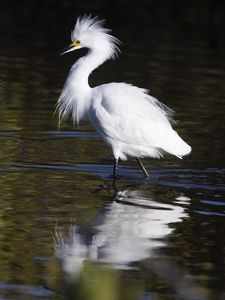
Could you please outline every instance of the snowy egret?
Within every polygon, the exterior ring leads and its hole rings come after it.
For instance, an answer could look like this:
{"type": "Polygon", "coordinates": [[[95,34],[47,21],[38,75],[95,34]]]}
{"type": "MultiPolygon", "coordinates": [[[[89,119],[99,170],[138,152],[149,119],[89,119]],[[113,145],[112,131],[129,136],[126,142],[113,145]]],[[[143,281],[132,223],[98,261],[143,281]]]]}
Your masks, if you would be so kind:
{"type": "Polygon", "coordinates": [[[191,152],[191,147],[185,142],[181,138],[171,126],[173,111],[155,98],[149,95],[147,90],[125,83],[110,83],[91,88],[88,83],[88,78],[91,72],[107,60],[115,58],[119,52],[118,44],[120,43],[118,39],[109,34],[109,30],[103,27],[104,21],[100,20],[96,17],[86,16],[78,17],[75,27],[71,34],[71,43],[68,48],[63,54],[82,48],[88,48],[89,50],[86,56],[82,57],[73,64],[63,88],[62,92],[57,103],[57,109],[59,113],[59,122],[71,115],[73,120],[74,124],[78,124],[81,119],[87,118],[91,123],[98,133],[111,148],[114,156],[114,162],[113,177],[116,178],[119,160],[126,160],[128,156],[135,157],[145,175],[148,176],[148,173],[141,161],[141,158],[146,157],[158,158],[162,157],[165,152],[181,158],[191,152]]]}

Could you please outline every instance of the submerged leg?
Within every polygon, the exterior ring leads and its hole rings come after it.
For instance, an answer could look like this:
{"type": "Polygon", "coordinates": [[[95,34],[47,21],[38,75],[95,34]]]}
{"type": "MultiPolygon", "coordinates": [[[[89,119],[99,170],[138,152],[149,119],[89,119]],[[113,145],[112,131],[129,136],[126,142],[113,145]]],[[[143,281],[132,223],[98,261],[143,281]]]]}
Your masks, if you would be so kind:
{"type": "Polygon", "coordinates": [[[138,158],[136,159],[138,163],[146,177],[149,177],[149,174],[145,168],[140,158],[138,158]]]}
{"type": "Polygon", "coordinates": [[[116,179],[118,171],[118,164],[119,160],[117,159],[114,160],[113,173],[113,178],[116,179]]]}
{"type": "Polygon", "coordinates": [[[120,160],[116,159],[114,160],[113,173],[113,178],[112,187],[115,191],[116,194],[116,181],[118,170],[118,161],[120,160]]]}

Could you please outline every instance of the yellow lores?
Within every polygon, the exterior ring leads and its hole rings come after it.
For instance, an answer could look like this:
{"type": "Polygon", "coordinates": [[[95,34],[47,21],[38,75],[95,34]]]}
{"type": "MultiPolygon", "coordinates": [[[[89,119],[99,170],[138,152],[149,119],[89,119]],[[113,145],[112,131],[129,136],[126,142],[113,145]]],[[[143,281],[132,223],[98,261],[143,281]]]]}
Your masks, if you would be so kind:
{"type": "Polygon", "coordinates": [[[73,42],[68,46],[73,47],[80,45],[80,41],[78,40],[74,42],[73,42]]]}

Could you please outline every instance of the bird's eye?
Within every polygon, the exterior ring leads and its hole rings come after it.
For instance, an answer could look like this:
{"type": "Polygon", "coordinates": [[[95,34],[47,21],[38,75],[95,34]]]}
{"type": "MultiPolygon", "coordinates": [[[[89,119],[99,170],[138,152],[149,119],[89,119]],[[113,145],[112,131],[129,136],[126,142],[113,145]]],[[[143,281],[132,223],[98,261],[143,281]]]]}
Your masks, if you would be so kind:
{"type": "Polygon", "coordinates": [[[70,44],[70,47],[75,47],[80,45],[80,41],[78,40],[75,41],[70,44]]]}

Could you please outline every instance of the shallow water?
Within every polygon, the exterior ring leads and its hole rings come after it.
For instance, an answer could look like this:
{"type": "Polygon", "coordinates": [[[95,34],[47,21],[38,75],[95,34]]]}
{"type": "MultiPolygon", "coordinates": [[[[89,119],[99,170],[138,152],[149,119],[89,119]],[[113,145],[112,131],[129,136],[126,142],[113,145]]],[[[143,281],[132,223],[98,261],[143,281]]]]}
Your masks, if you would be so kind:
{"type": "MultiPolygon", "coordinates": [[[[154,31],[144,30],[135,45],[129,35],[129,23],[122,30],[117,25],[116,33],[124,43],[120,59],[105,65],[91,75],[91,85],[112,81],[125,81],[151,89],[151,94],[176,110],[177,129],[182,136],[193,148],[192,155],[182,160],[170,157],[160,160],[145,160],[145,164],[150,173],[150,179],[145,179],[135,162],[131,160],[120,165],[116,192],[111,189],[112,158],[111,153],[88,124],[83,124],[75,130],[68,120],[58,132],[57,116],[53,117],[54,107],[70,65],[74,59],[73,55],[59,57],[55,54],[68,40],[65,31],[53,36],[40,26],[28,27],[14,19],[14,25],[23,26],[18,31],[11,29],[10,19],[0,18],[3,26],[1,30],[0,71],[0,141],[0,187],[1,191],[0,210],[0,299],[135,299],[147,300],[155,299],[225,299],[225,243],[224,232],[225,210],[225,161],[224,150],[225,72],[224,53],[210,48],[204,35],[190,31],[189,40],[180,40],[179,29],[167,29],[167,33],[155,35],[154,31]]],[[[10,14],[6,9],[5,15],[10,14]]]]}

